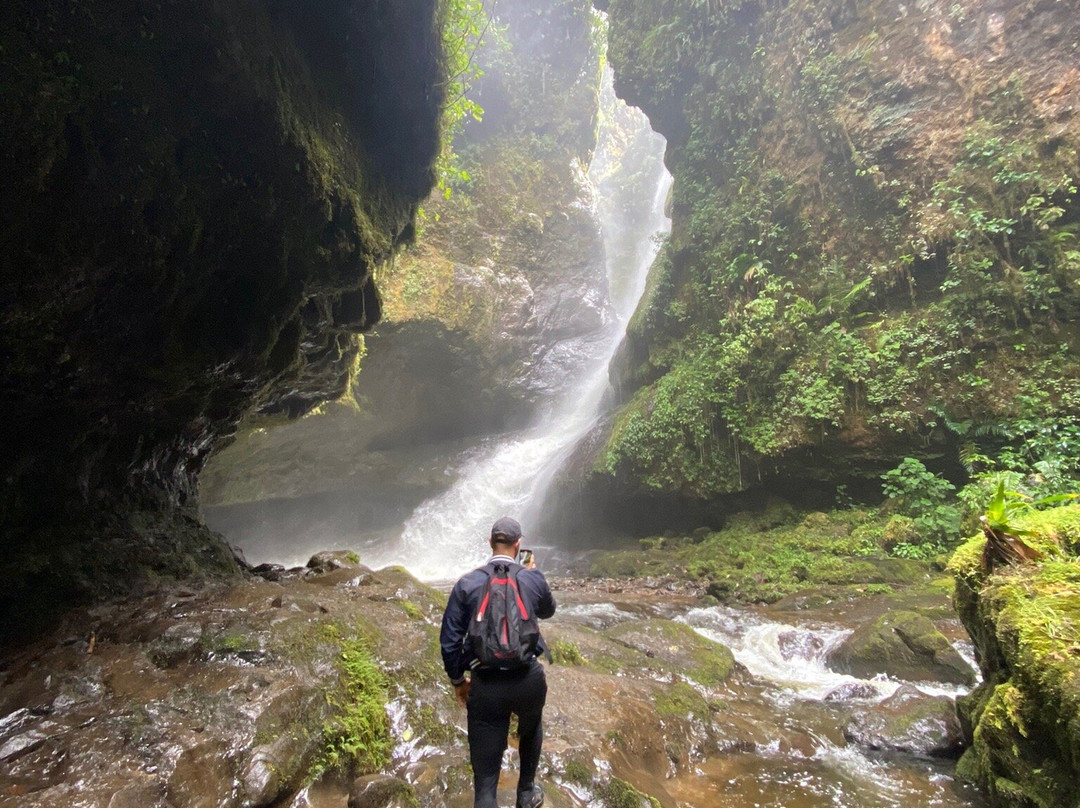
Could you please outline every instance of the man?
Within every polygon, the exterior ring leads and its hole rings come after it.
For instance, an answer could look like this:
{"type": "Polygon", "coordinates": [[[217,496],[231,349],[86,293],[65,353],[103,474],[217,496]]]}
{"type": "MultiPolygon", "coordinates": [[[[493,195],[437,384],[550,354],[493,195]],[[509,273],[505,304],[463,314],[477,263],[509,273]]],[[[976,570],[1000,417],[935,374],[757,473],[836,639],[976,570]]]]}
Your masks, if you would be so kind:
{"type": "MultiPolygon", "coordinates": [[[[444,666],[460,702],[466,707],[470,758],[474,773],[474,808],[497,808],[496,796],[503,755],[507,746],[510,714],[518,715],[520,770],[517,791],[516,808],[539,808],[544,802],[543,790],[535,781],[542,743],[542,711],[546,700],[547,686],[543,668],[536,657],[548,651],[541,638],[532,657],[522,666],[506,670],[476,666],[476,656],[466,642],[470,620],[476,613],[496,564],[515,564],[522,540],[521,527],[516,520],[503,516],[492,526],[490,541],[493,555],[486,566],[464,575],[453,588],[443,617],[440,640],[444,666]]],[[[522,601],[529,614],[548,619],[555,613],[556,604],[545,578],[535,567],[535,561],[530,559],[516,577],[522,601]]]]}

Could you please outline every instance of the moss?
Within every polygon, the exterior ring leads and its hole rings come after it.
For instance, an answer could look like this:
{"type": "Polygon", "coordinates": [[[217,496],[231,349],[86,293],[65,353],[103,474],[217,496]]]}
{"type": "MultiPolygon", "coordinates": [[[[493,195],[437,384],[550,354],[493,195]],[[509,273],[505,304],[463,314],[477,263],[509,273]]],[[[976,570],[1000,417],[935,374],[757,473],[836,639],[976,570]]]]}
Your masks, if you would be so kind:
{"type": "Polygon", "coordinates": [[[426,615],[421,607],[409,600],[401,600],[400,603],[404,612],[411,620],[422,621],[426,620],[426,615]]]}
{"type": "Polygon", "coordinates": [[[328,639],[336,643],[339,648],[337,663],[339,674],[338,688],[327,694],[327,699],[334,709],[334,713],[323,728],[325,743],[324,753],[316,765],[316,771],[337,770],[363,774],[377,772],[389,761],[391,749],[390,723],[386,711],[388,696],[388,684],[381,665],[371,653],[368,641],[357,635],[343,635],[340,626],[328,625],[324,630],[328,639]]]}
{"type": "Polygon", "coordinates": [[[656,695],[654,703],[658,714],[663,718],[679,718],[705,720],[709,718],[709,708],[706,699],[693,687],[683,682],[678,682],[666,687],[656,695]]]}
{"type": "Polygon", "coordinates": [[[573,757],[566,761],[563,770],[563,775],[568,782],[580,786],[587,786],[591,784],[593,779],[593,774],[591,763],[581,758],[573,757]]]}
{"type": "Polygon", "coordinates": [[[876,535],[886,518],[873,512],[845,510],[813,514],[797,524],[798,514],[787,508],[775,508],[771,511],[734,513],[724,529],[696,538],[652,540],[640,550],[606,552],[592,563],[591,573],[603,576],[680,576],[703,581],[711,595],[722,601],[774,601],[819,582],[838,586],[862,584],[853,594],[878,594],[882,585],[909,585],[921,581],[930,569],[926,562],[888,557],[868,535],[876,535]]]}
{"type": "Polygon", "coordinates": [[[581,666],[587,664],[587,661],[577,646],[572,642],[560,640],[554,640],[549,643],[549,649],[553,658],[554,664],[568,666],[581,666]]]}
{"type": "Polygon", "coordinates": [[[1080,762],[1074,751],[1080,748],[1080,560],[1072,555],[1080,510],[1076,505],[1034,513],[1022,521],[1019,527],[1032,532],[1024,537],[1044,551],[1044,562],[997,569],[990,573],[982,568],[982,539],[972,539],[955,553],[949,567],[957,579],[957,607],[983,658],[984,668],[997,683],[973,694],[975,703],[964,706],[973,727],[974,744],[966,770],[1003,805],[1013,806],[1073,804],[1080,798],[1080,762]]]}
{"type": "Polygon", "coordinates": [[[598,790],[597,794],[604,808],[661,808],[660,802],[655,798],[640,792],[627,782],[618,778],[613,778],[598,790]]]}
{"type": "MultiPolygon", "coordinates": [[[[647,656],[647,665],[658,667],[675,676],[686,676],[702,685],[709,687],[720,685],[729,677],[735,666],[734,656],[728,648],[702,636],[684,623],[656,619],[623,623],[604,631],[605,635],[647,656]]],[[[626,666],[626,660],[619,660],[619,670],[626,666]]],[[[596,664],[596,658],[591,658],[589,664],[596,664]]],[[[633,664],[640,664],[640,660],[635,660],[633,664]]]]}
{"type": "Polygon", "coordinates": [[[449,747],[462,740],[462,735],[452,721],[445,720],[433,706],[424,704],[410,712],[410,723],[418,733],[422,735],[428,743],[439,746],[449,747]]]}

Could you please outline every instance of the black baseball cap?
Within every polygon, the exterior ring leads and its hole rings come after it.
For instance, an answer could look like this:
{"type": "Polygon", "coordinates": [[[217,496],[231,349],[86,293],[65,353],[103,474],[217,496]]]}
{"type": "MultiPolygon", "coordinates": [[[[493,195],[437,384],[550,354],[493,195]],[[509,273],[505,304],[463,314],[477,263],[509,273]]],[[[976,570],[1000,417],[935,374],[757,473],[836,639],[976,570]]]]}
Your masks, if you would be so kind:
{"type": "Polygon", "coordinates": [[[521,525],[514,519],[510,517],[501,517],[493,525],[491,531],[491,539],[496,541],[496,537],[504,537],[504,543],[512,543],[522,537],[521,525]]]}

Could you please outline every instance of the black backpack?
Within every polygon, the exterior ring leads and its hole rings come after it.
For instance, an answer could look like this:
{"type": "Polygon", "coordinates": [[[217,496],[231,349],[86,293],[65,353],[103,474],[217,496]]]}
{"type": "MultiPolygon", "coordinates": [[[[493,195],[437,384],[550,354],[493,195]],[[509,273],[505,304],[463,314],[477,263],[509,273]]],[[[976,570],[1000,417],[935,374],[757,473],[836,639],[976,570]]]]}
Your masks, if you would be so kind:
{"type": "Polygon", "coordinates": [[[509,670],[527,665],[536,657],[540,632],[537,619],[523,600],[517,581],[518,574],[523,568],[517,564],[496,563],[492,568],[482,568],[488,578],[480,604],[470,620],[468,632],[468,643],[475,656],[472,667],[509,670]]]}

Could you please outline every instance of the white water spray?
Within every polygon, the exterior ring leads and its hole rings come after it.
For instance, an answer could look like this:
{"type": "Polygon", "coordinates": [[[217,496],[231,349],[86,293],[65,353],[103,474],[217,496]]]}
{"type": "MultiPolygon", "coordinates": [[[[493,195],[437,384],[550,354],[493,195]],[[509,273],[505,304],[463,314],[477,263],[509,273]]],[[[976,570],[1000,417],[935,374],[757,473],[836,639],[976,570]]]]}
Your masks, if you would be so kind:
{"type": "MultiPolygon", "coordinates": [[[[464,464],[450,490],[418,506],[404,526],[400,542],[371,560],[373,565],[399,563],[424,580],[448,580],[485,561],[490,552],[486,539],[492,523],[501,515],[513,515],[522,522],[527,536],[530,526],[536,524],[540,502],[556,472],[596,421],[608,383],[608,366],[625,331],[625,325],[644,291],[648,270],[658,250],[655,234],[667,231],[669,223],[664,214],[664,203],[672,180],[659,158],[653,160],[656,169],[634,188],[623,188],[622,192],[643,195],[653,201],[648,221],[632,234],[635,240],[631,250],[623,250],[624,261],[613,257],[621,253],[611,247],[619,227],[603,211],[616,205],[600,206],[610,285],[621,290],[612,302],[619,320],[601,336],[604,344],[596,359],[584,363],[578,372],[578,382],[567,386],[567,392],[547,410],[541,423],[531,429],[509,435],[464,464]]],[[[654,158],[662,156],[665,145],[663,138],[649,131],[654,158]]],[[[596,164],[602,157],[606,132],[602,125],[596,164]]],[[[638,112],[636,125],[647,131],[649,124],[644,115],[638,112]]]]}

